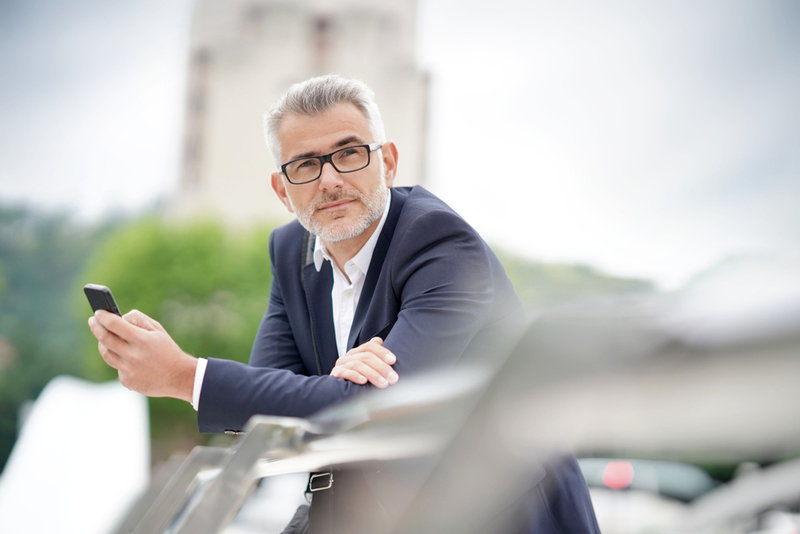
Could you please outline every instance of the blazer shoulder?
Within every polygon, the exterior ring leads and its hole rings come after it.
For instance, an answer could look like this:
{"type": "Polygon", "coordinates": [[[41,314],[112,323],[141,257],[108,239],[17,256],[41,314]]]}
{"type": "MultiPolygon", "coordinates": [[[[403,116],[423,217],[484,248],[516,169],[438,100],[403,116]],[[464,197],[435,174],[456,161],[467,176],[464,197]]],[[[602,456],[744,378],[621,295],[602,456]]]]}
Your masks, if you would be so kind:
{"type": "Polygon", "coordinates": [[[441,225],[452,228],[456,228],[477,234],[473,228],[454,210],[446,203],[435,195],[420,186],[409,188],[397,227],[406,227],[420,225],[424,227],[429,225],[434,227],[441,225]]]}
{"type": "Polygon", "coordinates": [[[306,230],[301,225],[297,219],[276,228],[272,231],[272,238],[281,244],[286,240],[296,240],[299,236],[301,239],[306,230]]]}
{"type": "Polygon", "coordinates": [[[270,236],[270,253],[273,264],[282,264],[287,263],[281,258],[294,257],[300,258],[303,252],[303,246],[307,232],[296,219],[273,230],[270,236]]]}

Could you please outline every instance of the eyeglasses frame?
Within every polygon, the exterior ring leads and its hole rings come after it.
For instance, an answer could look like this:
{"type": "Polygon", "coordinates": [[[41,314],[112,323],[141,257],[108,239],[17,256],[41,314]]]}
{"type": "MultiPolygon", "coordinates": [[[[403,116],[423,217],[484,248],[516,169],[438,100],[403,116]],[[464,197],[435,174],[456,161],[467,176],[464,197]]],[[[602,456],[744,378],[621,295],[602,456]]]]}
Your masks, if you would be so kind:
{"type": "Polygon", "coordinates": [[[371,144],[353,145],[343,147],[327,155],[319,156],[311,156],[299,158],[288,162],[280,166],[282,174],[285,176],[288,182],[294,185],[302,185],[314,182],[320,178],[322,174],[322,170],[325,163],[330,163],[333,168],[339,173],[344,174],[360,171],[369,166],[371,162],[371,153],[382,148],[383,143],[369,143],[371,144]],[[367,163],[361,168],[349,171],[342,171],[337,168],[332,159],[335,154],[345,150],[362,147],[367,148],[367,163]],[[304,160],[315,159],[320,160],[320,171],[318,176],[314,179],[303,182],[295,182],[290,179],[286,170],[288,166],[298,161],[304,160]]]}

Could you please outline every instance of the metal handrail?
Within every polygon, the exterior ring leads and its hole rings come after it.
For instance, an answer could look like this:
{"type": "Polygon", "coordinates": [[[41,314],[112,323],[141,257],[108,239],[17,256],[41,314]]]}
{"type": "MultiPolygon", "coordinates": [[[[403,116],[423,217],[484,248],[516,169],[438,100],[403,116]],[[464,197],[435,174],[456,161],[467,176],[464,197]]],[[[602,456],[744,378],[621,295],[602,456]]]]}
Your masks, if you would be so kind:
{"type": "Polygon", "coordinates": [[[536,478],[534,455],[552,453],[557,443],[568,443],[577,449],[632,444],[640,449],[689,453],[726,451],[731,455],[749,456],[761,445],[786,447],[797,442],[800,431],[796,425],[772,425],[764,413],[781,414],[781,421],[797,420],[800,395],[794,380],[800,373],[800,328],[784,333],[696,347],[654,321],[633,321],[606,313],[562,313],[540,317],[521,337],[509,341],[518,347],[495,366],[452,368],[341,404],[309,420],[262,416],[253,417],[232,449],[192,454],[132,533],[209,534],[219,532],[234,516],[262,477],[319,470],[325,467],[438,455],[418,486],[401,486],[390,480],[380,489],[393,491],[391,503],[410,495],[413,500],[397,510],[386,532],[423,534],[447,531],[467,533],[502,532],[502,524],[487,530],[484,523],[536,478]],[[700,409],[709,392],[709,384],[715,384],[714,397],[724,418],[709,419],[700,409]],[[760,410],[744,409],[755,400],[764,403],[760,410]]]}
{"type": "MultiPolygon", "coordinates": [[[[436,413],[443,403],[450,403],[474,394],[483,384],[487,373],[464,368],[444,381],[436,374],[407,384],[405,394],[395,395],[385,391],[380,397],[367,396],[322,412],[311,421],[305,419],[256,415],[248,421],[244,432],[230,448],[195,447],[166,483],[156,480],[142,499],[133,508],[115,534],[213,534],[221,531],[234,517],[262,478],[284,474],[309,472],[329,466],[421,456],[441,448],[443,440],[425,429],[436,427],[440,432],[447,430],[447,425],[436,423],[416,432],[395,428],[392,423],[398,417],[424,417],[436,413]],[[439,387],[431,388],[429,383],[437,383],[439,387]]],[[[450,427],[458,426],[452,420],[450,427]]]]}

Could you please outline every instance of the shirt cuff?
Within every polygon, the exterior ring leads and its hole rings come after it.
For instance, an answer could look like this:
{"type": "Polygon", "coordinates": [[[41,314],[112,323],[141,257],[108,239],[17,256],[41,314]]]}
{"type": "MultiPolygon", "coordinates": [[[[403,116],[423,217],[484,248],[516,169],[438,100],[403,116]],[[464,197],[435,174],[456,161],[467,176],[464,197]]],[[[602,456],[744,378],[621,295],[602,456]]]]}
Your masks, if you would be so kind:
{"type": "Polygon", "coordinates": [[[198,411],[201,392],[203,382],[208,361],[204,358],[198,358],[195,374],[192,399],[192,407],[197,411],[198,411]]]}

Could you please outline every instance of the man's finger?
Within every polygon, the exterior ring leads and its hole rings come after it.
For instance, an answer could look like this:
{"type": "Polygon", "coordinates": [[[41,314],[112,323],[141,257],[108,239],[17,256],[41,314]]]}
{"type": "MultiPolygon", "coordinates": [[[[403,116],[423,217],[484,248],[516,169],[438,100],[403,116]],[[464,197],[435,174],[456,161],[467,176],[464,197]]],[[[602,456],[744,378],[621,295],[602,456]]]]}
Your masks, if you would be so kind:
{"type": "Polygon", "coordinates": [[[378,345],[382,348],[378,352],[378,354],[384,361],[390,365],[393,365],[397,361],[396,357],[392,352],[387,349],[383,348],[383,339],[379,337],[375,337],[370,340],[370,342],[378,345]]]}
{"type": "Polygon", "coordinates": [[[165,329],[163,327],[159,322],[143,313],[138,310],[134,309],[122,316],[127,322],[134,325],[149,331],[160,331],[166,333],[165,329]]]}
{"type": "MultiPolygon", "coordinates": [[[[349,353],[343,357],[337,360],[335,367],[341,366],[353,369],[361,369],[361,365],[367,367],[375,372],[387,380],[388,384],[392,384],[396,383],[399,377],[395,371],[377,355],[372,352],[356,352],[354,353],[349,353]]],[[[378,385],[376,381],[372,379],[372,376],[359,370],[363,374],[374,384],[378,385]]]]}
{"type": "Polygon", "coordinates": [[[360,385],[363,385],[367,383],[367,378],[362,375],[351,369],[342,368],[338,368],[333,370],[331,374],[333,377],[344,379],[360,385]]]}
{"type": "MultiPolygon", "coordinates": [[[[106,328],[98,321],[96,317],[91,317],[89,320],[89,326],[92,333],[102,345],[117,353],[122,352],[127,344],[127,342],[106,328]]],[[[103,312],[109,315],[114,315],[107,312],[103,312]]]]}
{"type": "MultiPolygon", "coordinates": [[[[382,348],[383,340],[379,337],[374,337],[368,341],[358,346],[351,349],[347,353],[354,352],[359,352],[368,351],[379,348],[382,348]]],[[[387,348],[382,350],[388,350],[387,348]]]]}
{"type": "Polygon", "coordinates": [[[150,331],[155,330],[154,326],[148,319],[146,315],[142,313],[137,310],[132,310],[122,316],[122,318],[126,320],[129,323],[139,327],[150,331]]]}
{"type": "Polygon", "coordinates": [[[363,353],[371,353],[376,355],[383,361],[390,365],[396,364],[396,357],[392,352],[382,346],[382,342],[381,338],[373,338],[373,339],[363,344],[348,351],[347,355],[363,353]]]}
{"type": "Polygon", "coordinates": [[[103,310],[99,310],[95,312],[95,318],[103,327],[123,340],[130,343],[137,340],[142,333],[142,328],[134,325],[117,315],[103,310]]]}
{"type": "Polygon", "coordinates": [[[382,389],[388,387],[390,384],[386,377],[373,367],[362,361],[353,361],[345,364],[345,369],[352,370],[365,377],[372,384],[377,387],[382,389]]]}
{"type": "Polygon", "coordinates": [[[106,363],[113,368],[119,370],[123,363],[121,357],[116,353],[107,348],[102,342],[98,342],[98,350],[101,356],[106,363]]]}
{"type": "Polygon", "coordinates": [[[339,359],[330,374],[335,377],[346,379],[358,384],[364,384],[368,382],[382,389],[387,387],[391,384],[396,383],[399,378],[397,374],[387,365],[382,362],[373,354],[369,354],[368,360],[363,360],[356,358],[357,355],[344,357],[339,359]]]}

